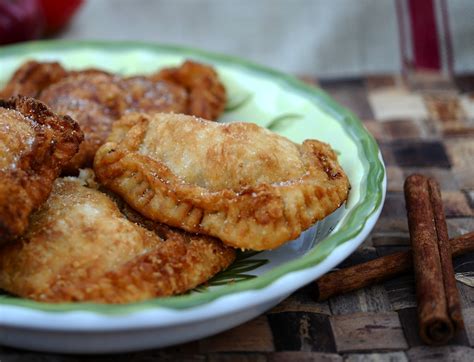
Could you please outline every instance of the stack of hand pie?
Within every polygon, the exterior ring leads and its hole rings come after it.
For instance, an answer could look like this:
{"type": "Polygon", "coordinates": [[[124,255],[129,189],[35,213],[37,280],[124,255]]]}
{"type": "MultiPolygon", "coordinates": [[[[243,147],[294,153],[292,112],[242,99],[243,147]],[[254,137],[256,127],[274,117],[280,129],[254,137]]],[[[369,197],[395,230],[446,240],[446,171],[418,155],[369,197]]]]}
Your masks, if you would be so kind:
{"type": "Polygon", "coordinates": [[[223,111],[226,103],[226,91],[212,67],[190,61],[148,76],[123,77],[95,69],[68,72],[59,63],[41,63],[30,61],[20,67],[0,94],[0,138],[0,288],[15,295],[46,302],[89,301],[108,303],[125,303],[181,293],[196,287],[230,265],[235,259],[235,248],[258,250],[273,249],[292,239],[342,205],[348,197],[349,182],[329,145],[308,139],[300,145],[251,123],[213,123],[223,111]]]}

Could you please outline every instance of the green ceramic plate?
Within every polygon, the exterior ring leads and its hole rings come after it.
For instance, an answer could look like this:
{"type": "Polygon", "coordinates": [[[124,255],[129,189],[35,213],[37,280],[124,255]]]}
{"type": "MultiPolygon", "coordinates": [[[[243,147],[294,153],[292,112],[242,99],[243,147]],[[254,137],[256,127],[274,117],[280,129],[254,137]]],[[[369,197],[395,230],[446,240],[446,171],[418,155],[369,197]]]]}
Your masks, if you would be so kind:
{"type": "MultiPolygon", "coordinates": [[[[187,58],[215,65],[228,91],[229,101],[220,122],[246,121],[259,124],[298,142],[308,138],[314,138],[330,143],[339,155],[339,161],[349,177],[352,187],[347,204],[307,231],[298,239],[276,250],[257,254],[242,253],[236,263],[228,270],[218,275],[206,285],[182,296],[154,299],[146,302],[117,306],[83,303],[53,304],[41,303],[5,295],[0,296],[0,325],[9,328],[37,329],[43,331],[62,331],[55,338],[60,338],[67,331],[70,336],[80,330],[92,334],[102,331],[138,331],[148,327],[161,335],[159,344],[155,339],[146,344],[144,338],[130,337],[130,342],[114,348],[104,343],[102,347],[92,344],[91,351],[115,351],[176,343],[216,332],[254,316],[277,302],[298,288],[325,273],[350,254],[363,240],[377,219],[385,194],[385,176],[383,163],[376,142],[354,115],[340,106],[319,89],[309,86],[291,77],[241,59],[186,48],[133,42],[75,42],[50,41],[31,43],[0,48],[0,86],[6,82],[16,68],[26,60],[59,61],[69,69],[96,67],[126,75],[150,73],[162,67],[179,64],[187,58]],[[197,326],[191,327],[195,332],[186,337],[166,339],[163,328],[172,328],[189,324],[211,318],[222,320],[199,334],[197,326]],[[247,307],[254,307],[254,313],[245,313],[247,307]],[[77,318],[77,313],[81,315],[81,322],[77,318]]],[[[6,344],[48,350],[75,351],[75,345],[67,347],[33,336],[25,343],[25,337],[12,339],[2,340],[6,344]]],[[[173,332],[166,330],[166,336],[174,336],[173,332]]],[[[85,341],[78,339],[78,346],[85,341]]],[[[83,343],[80,351],[85,352],[83,343]]]]}

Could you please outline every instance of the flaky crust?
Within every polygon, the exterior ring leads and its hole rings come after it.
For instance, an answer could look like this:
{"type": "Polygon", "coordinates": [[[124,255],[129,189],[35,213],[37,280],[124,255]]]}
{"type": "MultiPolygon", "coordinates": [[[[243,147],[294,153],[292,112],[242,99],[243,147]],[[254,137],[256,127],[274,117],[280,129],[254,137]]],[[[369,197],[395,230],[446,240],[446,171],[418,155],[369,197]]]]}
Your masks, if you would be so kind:
{"type": "Polygon", "coordinates": [[[164,69],[149,78],[153,80],[165,80],[176,84],[185,88],[188,94],[187,111],[180,112],[210,120],[216,120],[222,113],[226,105],[227,99],[226,91],[215,70],[211,67],[203,64],[187,60],[180,67],[168,68],[164,69]]]}
{"type": "Polygon", "coordinates": [[[5,99],[13,96],[20,95],[32,97],[38,97],[42,90],[46,88],[50,85],[57,82],[68,74],[66,71],[58,62],[39,62],[30,60],[24,63],[17,69],[4,88],[0,92],[0,99],[5,99]]]}
{"type": "Polygon", "coordinates": [[[125,94],[127,105],[126,112],[142,112],[146,113],[165,112],[184,113],[187,109],[187,96],[185,88],[163,80],[153,80],[144,76],[136,76],[123,79],[119,82],[125,94]]]}
{"type": "Polygon", "coordinates": [[[178,231],[164,225],[147,221],[122,204],[117,202],[98,190],[84,186],[78,178],[56,179],[53,190],[47,202],[34,214],[28,231],[19,241],[5,245],[0,250],[0,288],[19,296],[48,302],[87,301],[106,303],[129,303],[156,297],[182,293],[206,281],[219,271],[229,266],[235,258],[235,251],[213,238],[178,231]],[[119,208],[125,208],[122,213],[119,208]]]}
{"type": "Polygon", "coordinates": [[[121,77],[98,69],[86,69],[78,71],[67,71],[58,63],[43,63],[31,61],[22,65],[15,73],[0,94],[4,97],[19,94],[27,94],[38,98],[46,103],[56,113],[70,116],[78,122],[85,135],[85,139],[76,155],[65,168],[66,174],[77,174],[79,168],[91,166],[95,153],[100,145],[104,143],[113,122],[125,114],[132,112],[154,113],[161,112],[186,113],[216,119],[224,109],[226,101],[225,88],[219,80],[216,72],[210,67],[194,62],[186,62],[180,67],[167,69],[150,76],[121,77]]]}
{"type": "Polygon", "coordinates": [[[0,135],[2,167],[0,167],[0,243],[17,237],[23,233],[27,226],[30,213],[42,204],[48,197],[54,180],[60,173],[65,164],[71,159],[78,150],[80,142],[84,139],[78,125],[71,118],[58,116],[50,111],[43,103],[30,98],[18,96],[12,98],[8,101],[0,101],[0,122],[1,126],[0,135]]]}
{"type": "Polygon", "coordinates": [[[123,78],[96,70],[87,70],[78,72],[72,72],[61,80],[45,89],[41,94],[40,98],[56,112],[69,115],[78,122],[86,137],[78,153],[70,162],[65,169],[66,173],[75,174],[79,168],[91,166],[96,151],[105,141],[111,129],[113,122],[126,113],[137,111],[149,113],[160,112],[182,112],[186,110],[187,97],[184,89],[166,81],[152,81],[145,77],[137,77],[123,78]]]}
{"type": "Polygon", "coordinates": [[[78,168],[91,165],[96,151],[105,141],[114,121],[120,117],[127,108],[125,96],[117,78],[104,72],[96,71],[87,71],[83,72],[75,72],[45,89],[40,95],[40,99],[46,103],[56,112],[60,114],[67,114],[77,121],[84,133],[85,139],[76,155],[65,168],[66,173],[75,173],[78,168]]]}
{"type": "Polygon", "coordinates": [[[337,161],[336,155],[327,144],[313,140],[307,140],[299,145],[255,125],[246,123],[219,124],[183,115],[157,114],[153,116],[137,115],[124,118],[116,123],[117,130],[112,132],[110,141],[97,151],[94,166],[99,181],[122,197],[135,209],[148,218],[166,223],[193,232],[197,232],[218,237],[225,243],[238,248],[260,250],[276,248],[283,243],[296,237],[315,222],[325,217],[343,204],[347,198],[350,186],[347,177],[337,161]]]}
{"type": "Polygon", "coordinates": [[[81,76],[104,76],[108,75],[113,82],[119,82],[128,101],[127,106],[127,111],[154,112],[172,112],[189,114],[215,121],[223,112],[227,101],[226,90],[215,70],[210,66],[193,61],[186,61],[178,67],[166,68],[149,76],[140,76],[124,78],[105,71],[93,68],[74,71],[67,71],[57,62],[39,62],[31,60],[26,62],[20,66],[0,92],[0,98],[7,98],[17,95],[40,97],[43,91],[52,85],[66,78],[81,76]]]}

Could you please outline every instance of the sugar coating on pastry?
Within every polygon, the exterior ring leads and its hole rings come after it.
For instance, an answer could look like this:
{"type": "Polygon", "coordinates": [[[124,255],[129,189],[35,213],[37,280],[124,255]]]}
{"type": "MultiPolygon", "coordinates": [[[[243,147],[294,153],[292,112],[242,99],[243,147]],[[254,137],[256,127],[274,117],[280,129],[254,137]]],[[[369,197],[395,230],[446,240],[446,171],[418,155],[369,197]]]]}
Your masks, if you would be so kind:
{"type": "Polygon", "coordinates": [[[227,102],[226,90],[217,73],[211,66],[188,60],[179,66],[162,69],[154,74],[125,77],[102,70],[93,68],[78,70],[66,70],[58,62],[46,62],[28,61],[20,66],[0,92],[0,99],[20,94],[37,98],[44,102],[56,113],[70,116],[80,125],[85,137],[78,152],[63,171],[68,174],[77,174],[80,168],[90,167],[96,151],[104,142],[111,129],[112,123],[129,112],[142,112],[146,113],[165,112],[184,113],[215,120],[221,115],[227,102]]]}
{"type": "Polygon", "coordinates": [[[131,206],[146,217],[194,232],[199,232],[214,236],[235,247],[258,250],[271,249],[297,237],[300,233],[341,206],[347,198],[350,186],[348,179],[329,145],[315,140],[306,140],[300,145],[254,124],[248,123],[219,124],[194,117],[172,114],[156,114],[151,116],[135,114],[123,118],[115,124],[108,142],[100,148],[95,157],[94,167],[100,182],[126,199],[131,206]]]}
{"type": "Polygon", "coordinates": [[[0,248],[0,288],[16,295],[40,301],[53,302],[90,301],[104,303],[126,303],[182,293],[206,281],[218,272],[231,264],[235,258],[235,251],[213,238],[187,233],[158,223],[150,222],[126,209],[126,205],[96,189],[86,186],[82,180],[75,178],[60,178],[55,181],[53,190],[47,202],[36,212],[32,214],[30,226],[21,238],[0,248]]]}
{"type": "Polygon", "coordinates": [[[76,154],[83,139],[83,134],[77,123],[67,116],[63,117],[54,113],[44,104],[32,98],[17,96],[11,98],[7,101],[0,100],[0,244],[19,236],[26,230],[29,220],[29,215],[47,199],[52,187],[53,182],[59,175],[71,158],[76,154]]]}
{"type": "Polygon", "coordinates": [[[185,120],[176,125],[176,115],[163,115],[159,121],[149,122],[144,139],[139,149],[140,154],[164,163],[173,173],[189,184],[194,184],[212,191],[220,191],[226,189],[238,191],[247,186],[257,185],[263,183],[273,183],[284,182],[301,178],[306,171],[297,145],[284,138],[254,124],[246,123],[237,123],[226,125],[204,121],[196,119],[191,122],[185,120]]]}

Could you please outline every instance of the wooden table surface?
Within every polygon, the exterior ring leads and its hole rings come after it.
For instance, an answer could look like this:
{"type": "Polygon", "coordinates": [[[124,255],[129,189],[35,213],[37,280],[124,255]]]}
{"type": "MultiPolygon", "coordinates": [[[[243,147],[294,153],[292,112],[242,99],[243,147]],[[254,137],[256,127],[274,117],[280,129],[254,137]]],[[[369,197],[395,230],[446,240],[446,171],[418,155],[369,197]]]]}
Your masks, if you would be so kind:
{"type": "MultiPolygon", "coordinates": [[[[169,348],[119,355],[85,357],[43,354],[0,347],[0,361],[75,361],[83,358],[95,361],[151,361],[156,359],[210,361],[404,361],[411,360],[474,361],[474,288],[465,284],[470,282],[474,287],[474,253],[455,259],[455,271],[465,282],[458,282],[466,329],[446,347],[425,347],[418,336],[413,275],[407,275],[346,295],[333,298],[326,302],[317,303],[312,300],[313,287],[310,285],[300,290],[269,312],[241,326],[209,338],[169,348]]],[[[474,230],[474,75],[451,78],[437,74],[415,73],[404,77],[382,76],[336,81],[317,81],[309,76],[304,79],[322,87],[338,101],[358,115],[379,143],[387,166],[388,190],[382,214],[372,233],[362,245],[343,265],[347,266],[400,250],[408,248],[409,241],[402,188],[405,177],[412,172],[420,172],[434,177],[440,182],[451,237],[474,230]]]]}

